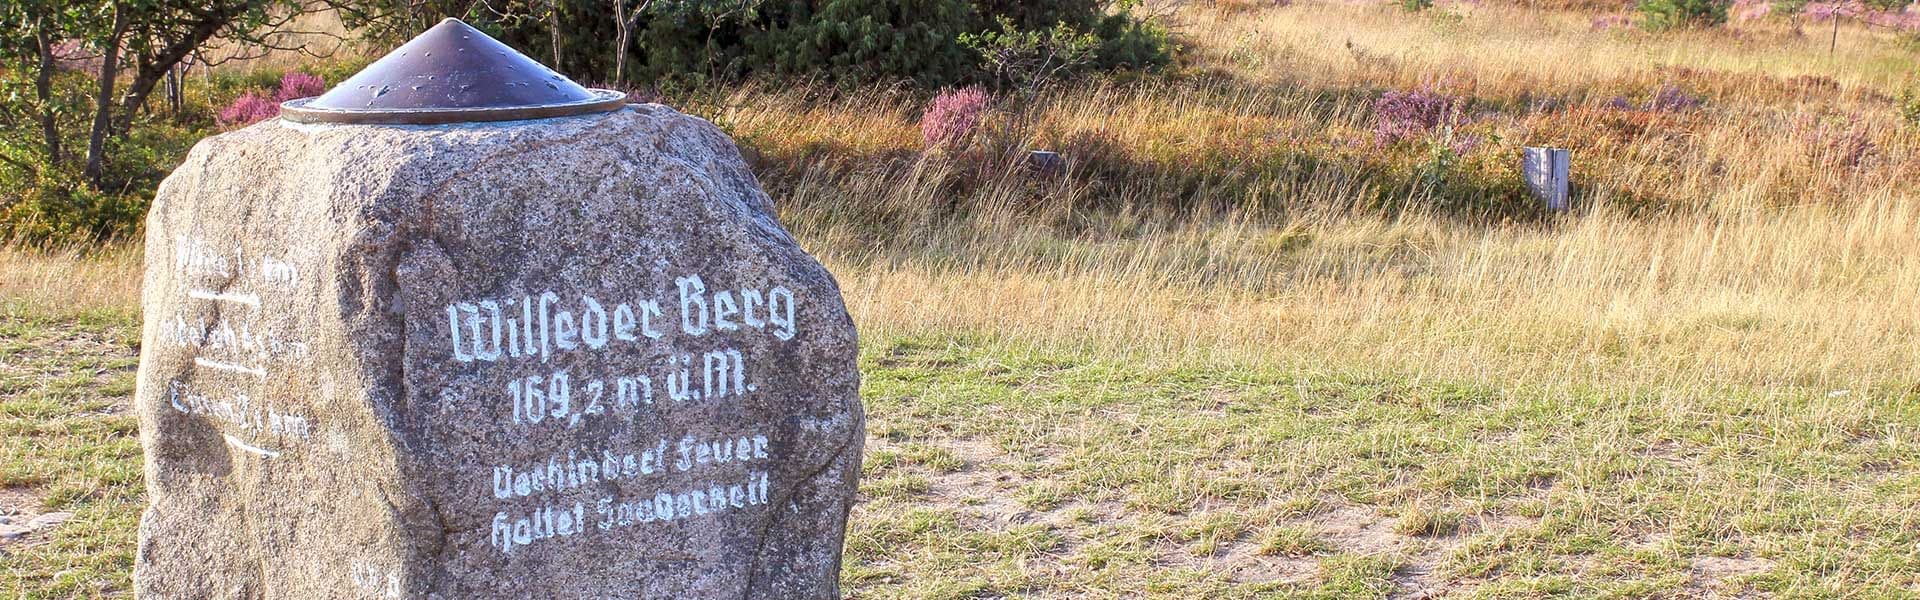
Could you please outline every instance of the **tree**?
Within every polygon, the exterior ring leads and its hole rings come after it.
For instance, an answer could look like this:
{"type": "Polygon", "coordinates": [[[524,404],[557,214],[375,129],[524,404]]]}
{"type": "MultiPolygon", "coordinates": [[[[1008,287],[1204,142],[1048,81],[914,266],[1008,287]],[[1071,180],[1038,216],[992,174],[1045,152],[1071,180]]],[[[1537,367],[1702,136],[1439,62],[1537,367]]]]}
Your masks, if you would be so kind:
{"type": "Polygon", "coordinates": [[[633,0],[611,0],[613,8],[613,17],[617,30],[615,46],[615,63],[612,81],[617,82],[624,81],[625,67],[633,31],[652,4],[653,0],[639,0],[637,6],[629,7],[633,0]]]}
{"type": "MultiPolygon", "coordinates": [[[[0,60],[20,65],[18,72],[32,77],[36,91],[30,110],[36,112],[44,163],[56,167],[67,161],[59,116],[66,108],[54,92],[54,79],[58,77],[56,47],[87,48],[99,56],[90,96],[83,175],[90,186],[100,190],[111,139],[126,136],[154,91],[176,67],[215,43],[258,49],[307,50],[306,46],[284,46],[279,40],[306,36],[285,36],[291,23],[303,15],[323,10],[340,10],[349,21],[379,19],[361,4],[338,0],[10,0],[0,4],[0,60]]],[[[35,169],[17,158],[7,161],[18,168],[35,169]]]]}
{"type": "MultiPolygon", "coordinates": [[[[83,27],[97,21],[85,12],[83,7],[57,0],[16,0],[0,5],[0,60],[17,67],[0,72],[6,87],[13,88],[20,85],[19,75],[27,75],[32,82],[31,100],[7,104],[0,113],[0,125],[7,125],[8,133],[20,133],[15,120],[30,114],[47,162],[57,162],[64,159],[61,119],[70,113],[57,96],[56,78],[62,45],[70,38],[91,35],[83,27]]],[[[32,162],[17,156],[0,155],[6,163],[17,168],[32,170],[32,162]]]]}
{"type": "Polygon", "coordinates": [[[1096,56],[1099,40],[1091,34],[1077,32],[1062,21],[1046,29],[1023,31],[1009,18],[1003,16],[997,19],[999,30],[973,34],[963,34],[958,38],[961,43],[979,53],[988,72],[998,80],[1030,98],[1061,76],[1072,72],[1092,62],[1096,56]]]}

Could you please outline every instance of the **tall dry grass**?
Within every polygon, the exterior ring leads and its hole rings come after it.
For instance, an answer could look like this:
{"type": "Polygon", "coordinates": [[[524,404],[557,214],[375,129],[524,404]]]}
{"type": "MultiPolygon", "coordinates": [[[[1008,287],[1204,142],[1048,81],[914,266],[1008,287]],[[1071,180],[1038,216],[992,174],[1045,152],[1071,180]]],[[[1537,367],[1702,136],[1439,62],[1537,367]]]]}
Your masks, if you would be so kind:
{"type": "Polygon", "coordinates": [[[119,244],[96,247],[74,245],[44,246],[15,242],[0,242],[0,315],[23,315],[58,318],[83,318],[102,317],[122,319],[137,316],[142,274],[141,249],[119,244]]]}
{"type": "Polygon", "coordinates": [[[1716,222],[1651,221],[1602,212],[1541,227],[1509,225],[1470,230],[1427,216],[1306,220],[1283,227],[1219,224],[1152,232],[1132,238],[1064,240],[1013,224],[985,224],[926,233],[925,244],[906,252],[832,243],[834,232],[804,231],[842,279],[857,320],[870,339],[967,333],[1026,346],[1170,365],[1224,363],[1282,366],[1308,373],[1389,373],[1527,386],[1655,390],[1697,395],[1735,388],[1867,391],[1905,395],[1920,378],[1920,346],[1912,307],[1920,297],[1920,210],[1908,203],[1844,209],[1808,209],[1716,222]]]}
{"type": "Polygon", "coordinates": [[[819,103],[809,90],[744,89],[710,111],[781,164],[806,164],[798,173],[773,174],[789,223],[842,275],[858,320],[872,337],[971,334],[1033,347],[1167,363],[1263,363],[1314,372],[1392,373],[1517,385],[1699,396],[1735,390],[1909,395],[1920,391],[1920,343],[1915,339],[1920,273],[1920,136],[1892,110],[1889,97],[1917,82],[1915,56],[1896,37],[1846,29],[1836,55],[1782,23],[1747,23],[1731,30],[1656,34],[1592,30],[1584,15],[1484,6],[1459,16],[1409,15],[1390,8],[1319,3],[1227,13],[1191,8],[1180,14],[1199,67],[1227,74],[1195,81],[1081,84],[1030,104],[1025,142],[1055,149],[1091,134],[1115,148],[1135,179],[1105,182],[1096,166],[1077,183],[1037,183],[1015,175],[973,188],[954,186],[956,161],[919,157],[913,99],[867,93],[819,103]],[[1477,176],[1515,177],[1519,145],[1572,146],[1583,207],[1574,215],[1541,221],[1481,219],[1417,202],[1394,211],[1369,210],[1383,182],[1355,173],[1404,165],[1406,150],[1372,145],[1368,107],[1379,90],[1435,85],[1485,108],[1464,128],[1493,140],[1476,152],[1477,176]],[[1323,168],[1236,179],[1218,189],[1169,184],[1192,173],[1261,169],[1304,154],[1323,168]],[[1642,109],[1659,85],[1677,85],[1707,102],[1697,110],[1642,109]],[[1169,210],[1175,193],[1242,200],[1169,210]],[[1610,107],[1623,95],[1635,108],[1610,107]]]}

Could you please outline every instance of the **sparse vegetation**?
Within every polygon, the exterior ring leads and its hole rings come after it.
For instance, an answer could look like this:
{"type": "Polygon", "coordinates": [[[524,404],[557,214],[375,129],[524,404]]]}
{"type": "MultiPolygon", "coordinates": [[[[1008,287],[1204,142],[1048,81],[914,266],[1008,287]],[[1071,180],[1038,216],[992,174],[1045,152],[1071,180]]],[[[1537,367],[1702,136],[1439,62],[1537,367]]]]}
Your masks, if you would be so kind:
{"type": "Polygon", "coordinates": [[[1915,89],[1903,90],[1899,103],[1899,112],[1909,126],[1920,127],[1920,92],[1915,89]]]}

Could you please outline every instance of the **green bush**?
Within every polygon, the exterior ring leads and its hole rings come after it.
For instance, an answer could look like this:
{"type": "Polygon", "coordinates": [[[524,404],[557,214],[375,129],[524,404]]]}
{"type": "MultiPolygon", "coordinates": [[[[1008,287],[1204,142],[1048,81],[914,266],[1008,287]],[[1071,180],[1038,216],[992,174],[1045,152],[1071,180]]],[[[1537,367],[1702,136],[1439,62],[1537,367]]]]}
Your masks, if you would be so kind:
{"type": "Polygon", "coordinates": [[[1676,28],[1711,27],[1723,24],[1727,21],[1731,0],[1639,0],[1637,7],[1644,18],[1644,23],[1648,28],[1657,30],[1676,28]]]}
{"type": "Polygon", "coordinates": [[[1124,10],[1136,3],[1124,0],[1118,3],[1119,12],[1109,12],[1105,6],[1114,3],[1106,0],[980,0],[973,3],[979,21],[970,28],[975,32],[994,30],[1000,18],[1009,19],[1019,31],[1044,31],[1063,25],[1072,31],[1089,33],[1100,43],[1088,66],[1097,70],[1146,69],[1163,65],[1171,61],[1172,41],[1167,30],[1152,22],[1136,18],[1124,10]]]}
{"type": "MultiPolygon", "coordinates": [[[[1091,36],[1098,44],[1087,69],[1151,69],[1171,61],[1171,42],[1166,30],[1123,11],[1109,12],[1104,2],[1089,0],[1049,0],[1034,2],[987,0],[693,0],[681,2],[653,2],[635,25],[622,84],[659,86],[770,75],[866,82],[910,81],[926,89],[985,80],[989,76],[979,55],[960,43],[961,36],[994,31],[1003,17],[1021,31],[1044,31],[1059,25],[1091,36]]],[[[618,29],[604,0],[556,0],[558,13],[549,15],[547,0],[514,0],[464,16],[477,26],[548,63],[553,61],[553,24],[556,20],[562,33],[557,69],[587,81],[613,82],[618,29]]]]}
{"type": "MultiPolygon", "coordinates": [[[[769,11],[762,22],[769,30],[745,39],[747,47],[740,51],[750,60],[721,74],[736,77],[767,71],[792,76],[822,76],[842,80],[915,80],[924,85],[941,85],[967,78],[974,68],[972,57],[954,41],[974,19],[969,6],[958,0],[828,0],[821,2],[789,2],[778,11],[769,11]]],[[[670,77],[693,66],[676,61],[653,61],[652,78],[670,77]]],[[[647,48],[651,59],[655,48],[647,48]]]]}
{"type": "MultiPolygon", "coordinates": [[[[157,186],[198,140],[214,132],[212,102],[222,102],[252,88],[255,81],[277,81],[279,73],[212,77],[210,88],[199,78],[184,110],[176,115],[157,102],[135,119],[125,137],[109,137],[99,187],[90,186],[82,173],[88,131],[84,123],[90,116],[87,93],[94,83],[86,73],[63,72],[55,80],[54,108],[60,122],[62,151],[58,160],[49,156],[39,129],[28,126],[39,107],[22,95],[12,102],[0,102],[0,240],[40,242],[87,242],[136,236],[157,186]]],[[[0,72],[0,89],[19,86],[18,72],[0,72]]]]}
{"type": "Polygon", "coordinates": [[[1046,86],[1059,76],[1073,72],[1092,62],[1099,48],[1099,40],[1091,34],[1079,32],[1062,23],[1040,30],[1022,30],[1008,17],[998,19],[999,30],[977,34],[964,34],[959,38],[961,43],[979,54],[988,72],[1001,83],[1031,94],[1046,86]]]}

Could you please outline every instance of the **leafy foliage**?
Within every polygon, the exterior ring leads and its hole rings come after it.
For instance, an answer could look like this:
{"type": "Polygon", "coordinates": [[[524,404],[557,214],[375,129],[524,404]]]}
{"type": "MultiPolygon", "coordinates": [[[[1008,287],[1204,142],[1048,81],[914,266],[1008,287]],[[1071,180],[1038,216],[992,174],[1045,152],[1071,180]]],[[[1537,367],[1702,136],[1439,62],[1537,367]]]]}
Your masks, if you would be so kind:
{"type": "Polygon", "coordinates": [[[1731,0],[1639,0],[1637,7],[1644,18],[1643,24],[1650,29],[1692,28],[1717,26],[1726,23],[1731,0]]]}
{"type": "Polygon", "coordinates": [[[958,41],[979,54],[987,70],[997,81],[1030,94],[1039,90],[1060,77],[1090,63],[1095,57],[1098,41],[1092,34],[1077,32],[1062,22],[1042,30],[1021,31],[1009,17],[997,18],[998,30],[974,34],[963,34],[958,41]]]}
{"type": "Polygon", "coordinates": [[[0,3],[0,88],[7,100],[0,104],[0,236],[99,238],[130,234],[160,176],[203,129],[202,123],[190,123],[173,95],[174,113],[160,118],[149,111],[148,100],[164,81],[178,80],[182,63],[212,43],[225,42],[256,48],[281,48],[275,33],[307,13],[333,9],[350,24],[359,22],[358,3],[344,0],[12,0],[0,3]]]}
{"type": "MultiPolygon", "coordinates": [[[[746,53],[754,62],[735,66],[725,75],[744,76],[757,70],[749,64],[767,64],[778,73],[792,75],[823,74],[837,80],[914,80],[924,84],[945,84],[967,79],[974,66],[969,55],[954,42],[974,20],[969,5],[955,0],[831,0],[817,3],[791,2],[784,13],[771,13],[763,23],[771,30],[748,41],[746,53]]],[[[656,63],[655,76],[668,75],[682,68],[672,63],[656,63]]],[[[715,47],[714,51],[724,52],[729,49],[715,47]]]]}

